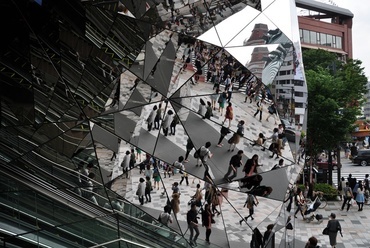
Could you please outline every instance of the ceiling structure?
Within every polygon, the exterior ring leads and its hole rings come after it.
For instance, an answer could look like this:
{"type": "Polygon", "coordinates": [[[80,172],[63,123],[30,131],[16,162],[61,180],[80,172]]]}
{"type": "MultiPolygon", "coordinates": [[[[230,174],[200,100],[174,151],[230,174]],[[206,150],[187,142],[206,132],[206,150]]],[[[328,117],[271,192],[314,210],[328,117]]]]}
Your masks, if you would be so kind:
{"type": "MultiPolygon", "coordinates": [[[[256,109],[256,104],[243,103],[250,86],[256,91],[255,100],[264,101],[265,111],[274,100],[269,87],[273,87],[274,79],[287,56],[293,56],[295,79],[304,81],[295,2],[291,0],[177,1],[65,1],[12,1],[2,5],[2,23],[12,23],[3,29],[6,36],[0,49],[1,121],[0,162],[2,166],[1,176],[6,194],[1,194],[3,203],[12,206],[7,200],[20,198],[14,192],[29,192],[23,198],[28,200],[29,206],[49,204],[60,210],[64,208],[72,216],[84,198],[77,195],[76,168],[93,164],[95,171],[94,185],[99,205],[113,208],[118,201],[125,204],[125,214],[146,213],[145,209],[134,205],[111,189],[114,181],[107,183],[105,165],[97,150],[97,146],[118,153],[123,143],[141,150],[162,162],[170,164],[186,152],[185,143],[189,137],[196,150],[211,140],[213,155],[202,168],[186,165],[188,173],[203,180],[206,171],[211,175],[211,183],[219,189],[228,189],[243,198],[248,193],[263,197],[266,206],[274,206],[276,226],[284,226],[287,220],[283,200],[302,168],[295,162],[299,134],[282,151],[281,156],[285,161],[285,167],[271,171],[277,160],[270,158],[269,140],[265,143],[266,149],[251,145],[261,132],[268,138],[276,126],[272,120],[259,122],[253,115],[256,109]],[[237,132],[236,121],[245,120],[245,131],[237,148],[244,151],[243,162],[257,154],[261,165],[253,176],[245,177],[242,172],[230,183],[223,179],[232,154],[215,148],[224,119],[222,115],[205,120],[198,113],[200,100],[209,101],[218,97],[212,83],[213,67],[227,68],[232,76],[239,77],[242,73],[247,79],[244,85],[234,84],[232,100],[235,110],[233,123],[230,128],[232,134],[237,132]],[[148,131],[147,119],[152,109],[160,104],[162,108],[163,120],[170,109],[179,120],[176,128],[177,138],[164,136],[161,130],[148,131]],[[63,203],[67,193],[78,199],[67,207],[63,203]],[[184,62],[189,57],[190,62],[184,66],[184,62]],[[192,49],[186,49],[189,43],[192,49]]],[[[142,240],[139,231],[128,234],[117,228],[91,242],[89,246],[108,242],[107,247],[115,247],[133,242],[149,247],[155,243],[160,247],[175,237],[178,247],[189,246],[184,235],[185,231],[179,223],[179,229],[173,230],[163,227],[165,233],[174,232],[169,237],[165,235],[157,240],[142,240]]],[[[118,226],[129,221],[115,211],[107,218],[104,212],[98,211],[93,214],[80,214],[61,223],[55,220],[55,226],[62,224],[74,230],[75,223],[94,223],[98,220],[100,228],[110,228],[112,223],[118,226]]],[[[231,198],[226,200],[236,216],[241,212],[231,198]]],[[[224,230],[225,240],[229,239],[231,231],[226,224],[224,230]]],[[[287,112],[294,117],[294,107],[292,103],[287,112]]],[[[272,221],[268,219],[257,226],[264,226],[272,221]]],[[[132,225],[140,223],[130,219],[132,225]]],[[[222,84],[219,91],[225,91],[222,84]]]]}

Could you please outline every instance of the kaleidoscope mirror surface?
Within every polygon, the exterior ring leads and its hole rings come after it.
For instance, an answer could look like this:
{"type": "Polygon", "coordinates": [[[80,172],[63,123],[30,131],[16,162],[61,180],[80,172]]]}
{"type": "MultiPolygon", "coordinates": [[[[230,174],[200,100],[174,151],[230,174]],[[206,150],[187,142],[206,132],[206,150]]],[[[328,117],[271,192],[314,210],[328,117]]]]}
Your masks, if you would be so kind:
{"type": "MultiPolygon", "coordinates": [[[[0,176],[14,180],[13,193],[2,194],[1,202],[8,210],[15,207],[9,200],[19,198],[16,192],[23,190],[29,198],[38,199],[47,205],[54,206],[55,212],[43,220],[42,228],[46,231],[48,221],[55,226],[65,225],[58,235],[68,240],[73,247],[118,247],[123,244],[145,247],[183,247],[211,245],[215,247],[238,247],[251,242],[257,231],[273,223],[275,236],[267,242],[285,243],[285,229],[281,228],[288,218],[286,197],[301,168],[296,162],[296,154],[305,112],[295,108],[294,98],[296,85],[306,90],[300,47],[294,0],[260,1],[133,1],[123,0],[118,1],[87,1],[65,2],[29,1],[25,4],[10,2],[4,8],[15,32],[6,28],[5,46],[1,47],[1,147],[0,160],[2,168],[0,176]],[[60,209],[66,205],[68,212],[73,210],[80,214],[61,223],[60,209]],[[255,217],[245,215],[253,199],[263,211],[255,217]],[[87,223],[106,236],[85,234],[94,232],[89,228],[84,235],[79,228],[87,223]],[[198,221],[205,225],[198,240],[196,227],[189,223],[198,221]],[[288,14],[278,15],[277,9],[283,9],[288,14]],[[66,235],[70,230],[74,230],[74,236],[66,235]]],[[[28,230],[39,243],[50,242],[56,245],[61,239],[51,239],[47,232],[28,230]]],[[[31,237],[13,228],[6,241],[12,243],[20,237],[24,240],[31,237]]],[[[41,208],[33,208],[33,202],[23,208],[31,216],[37,216],[41,208]]],[[[26,220],[12,220],[19,225],[27,225],[26,220]]]]}

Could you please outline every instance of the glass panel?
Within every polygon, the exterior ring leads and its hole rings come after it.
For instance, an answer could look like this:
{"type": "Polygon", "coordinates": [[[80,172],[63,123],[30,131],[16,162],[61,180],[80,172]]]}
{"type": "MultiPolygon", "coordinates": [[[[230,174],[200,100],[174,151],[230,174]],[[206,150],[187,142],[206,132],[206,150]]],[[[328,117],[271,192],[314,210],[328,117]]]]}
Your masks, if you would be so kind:
{"type": "Polygon", "coordinates": [[[342,37],[336,36],[336,48],[341,49],[342,49],[342,37]]]}
{"type": "Polygon", "coordinates": [[[332,41],[333,36],[328,34],[327,37],[327,41],[326,46],[331,46],[329,47],[333,46],[332,41]]]}
{"type": "Polygon", "coordinates": [[[312,44],[316,44],[317,42],[316,32],[312,31],[310,31],[310,43],[312,44]]]}
{"type": "Polygon", "coordinates": [[[303,42],[306,43],[310,43],[310,31],[306,30],[303,30],[303,42]]]}
{"type": "Polygon", "coordinates": [[[326,37],[327,38],[326,34],[322,33],[320,33],[320,43],[321,45],[325,45],[326,46],[327,41],[326,37]]]}

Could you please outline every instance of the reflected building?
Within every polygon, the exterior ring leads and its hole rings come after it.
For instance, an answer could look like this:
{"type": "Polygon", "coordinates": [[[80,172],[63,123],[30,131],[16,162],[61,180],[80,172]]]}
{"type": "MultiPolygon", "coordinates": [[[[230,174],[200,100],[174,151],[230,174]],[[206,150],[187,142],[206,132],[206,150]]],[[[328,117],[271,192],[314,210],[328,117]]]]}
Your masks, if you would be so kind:
{"type": "MultiPolygon", "coordinates": [[[[246,240],[252,240],[253,229],[275,223],[274,242],[282,246],[294,239],[286,240],[287,231],[284,227],[289,217],[285,200],[302,167],[296,163],[293,154],[297,147],[294,142],[284,144],[282,135],[273,131],[282,120],[279,115],[270,116],[270,122],[266,120],[269,107],[275,103],[269,88],[287,56],[293,56],[296,77],[304,83],[297,16],[293,0],[187,1],[157,1],[32,1],[24,0],[3,2],[0,17],[4,35],[0,49],[1,107],[0,173],[2,220],[0,231],[3,237],[2,244],[9,247],[192,247],[187,223],[188,199],[181,199],[181,212],[174,217],[172,223],[163,223],[157,217],[172,198],[172,180],[180,178],[179,170],[197,180],[217,197],[218,202],[207,200],[218,208],[221,216],[213,226],[211,247],[243,247],[246,240]],[[261,211],[255,221],[255,226],[245,225],[238,232],[226,220],[239,220],[243,214],[243,204],[248,193],[258,196],[261,211]],[[226,92],[234,107],[234,117],[230,119],[225,145],[218,144],[221,129],[226,127],[223,109],[215,110],[221,93],[226,92]],[[249,172],[241,171],[231,180],[226,181],[224,175],[234,150],[243,150],[243,167],[249,168],[249,172]],[[154,178],[153,203],[138,201],[150,188],[143,193],[144,172],[154,178]],[[187,150],[192,153],[184,167],[173,168],[177,163],[187,150]],[[278,137],[275,141],[256,142],[261,134],[268,138],[276,133],[278,137]],[[232,76],[234,87],[227,87],[224,82],[228,75],[232,76]],[[278,157],[284,159],[284,166],[274,169],[278,157]],[[247,95],[252,87],[256,90],[252,97],[247,95]],[[265,118],[254,118],[256,110],[265,118]],[[211,150],[200,156],[196,151],[206,151],[211,150]],[[191,143],[193,147],[190,151],[186,143],[191,143]],[[250,162],[253,156],[258,162],[250,162]],[[288,13],[282,16],[281,9],[288,13]],[[245,44],[246,37],[251,37],[245,44]]],[[[292,112],[296,106],[292,103],[281,107],[292,112]]],[[[199,246],[208,246],[207,242],[201,237],[198,241],[199,246]]],[[[189,186],[183,195],[191,195],[189,186]]]]}
{"type": "MultiPolygon", "coordinates": [[[[302,45],[302,49],[322,49],[336,54],[339,60],[347,61],[345,60],[352,58],[352,25],[353,13],[348,10],[337,6],[316,1],[302,0],[296,0],[296,5],[298,9],[298,19],[300,36],[300,40],[302,45]]],[[[292,125],[297,124],[303,125],[307,100],[307,93],[304,80],[295,75],[294,51],[290,50],[272,86],[272,91],[279,106],[281,113],[292,125]]]]}

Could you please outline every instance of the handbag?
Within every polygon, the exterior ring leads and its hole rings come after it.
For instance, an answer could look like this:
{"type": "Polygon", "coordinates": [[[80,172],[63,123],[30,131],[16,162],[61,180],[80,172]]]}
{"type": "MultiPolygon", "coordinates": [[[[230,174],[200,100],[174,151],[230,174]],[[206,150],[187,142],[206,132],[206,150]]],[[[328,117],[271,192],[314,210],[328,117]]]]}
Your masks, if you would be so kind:
{"type": "Polygon", "coordinates": [[[323,231],[322,232],[323,235],[329,235],[329,231],[328,227],[325,227],[323,231]]]}

